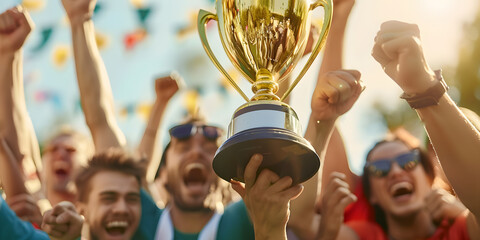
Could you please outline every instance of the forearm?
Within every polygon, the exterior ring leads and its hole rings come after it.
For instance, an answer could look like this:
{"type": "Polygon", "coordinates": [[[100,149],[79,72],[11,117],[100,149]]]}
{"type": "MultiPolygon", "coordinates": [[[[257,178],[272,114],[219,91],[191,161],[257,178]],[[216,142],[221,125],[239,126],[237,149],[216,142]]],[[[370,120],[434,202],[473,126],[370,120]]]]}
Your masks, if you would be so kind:
{"type": "Polygon", "coordinates": [[[286,231],[286,229],[285,228],[281,228],[277,229],[274,231],[263,231],[257,228],[254,228],[255,234],[255,240],[287,240],[286,231]]]}
{"type": "MultiPolygon", "coordinates": [[[[24,179],[24,175],[21,170],[21,166],[13,159],[6,154],[9,154],[5,152],[0,158],[0,178],[3,185],[3,188],[7,197],[11,197],[23,194],[29,194],[24,184],[25,180],[24,179]]],[[[0,146],[4,148],[3,151],[7,151],[3,146],[0,146]]]]}
{"type": "MultiPolygon", "coordinates": [[[[12,146],[13,149],[20,148],[25,158],[32,161],[25,162],[23,166],[22,170],[24,169],[30,172],[35,171],[39,177],[42,167],[40,149],[33,125],[28,112],[25,100],[23,77],[23,57],[22,50],[18,50],[18,61],[14,61],[14,77],[13,81],[14,93],[15,94],[12,98],[14,102],[16,116],[18,116],[18,121],[21,126],[18,126],[17,130],[20,134],[24,134],[19,138],[22,139],[16,146],[12,146]]],[[[36,179],[40,182],[40,177],[36,179]]]]}
{"type": "MultiPolygon", "coordinates": [[[[338,128],[335,127],[332,133],[328,143],[325,156],[325,160],[323,163],[322,181],[320,182],[324,183],[328,182],[329,177],[332,172],[340,172],[346,174],[346,182],[353,188],[355,185],[355,180],[356,176],[350,169],[346,152],[343,140],[338,128]]],[[[322,184],[320,193],[323,197],[324,189],[326,188],[326,184],[322,184]]]]}
{"type": "MultiPolygon", "coordinates": [[[[304,190],[301,196],[292,202],[291,208],[292,210],[292,215],[289,222],[289,226],[294,230],[296,234],[303,235],[308,239],[315,235],[315,226],[311,225],[314,214],[314,207],[317,196],[318,178],[318,174],[304,183],[304,190]]],[[[333,16],[331,29],[326,42],[323,59],[318,77],[320,78],[326,72],[342,68],[342,60],[343,40],[345,27],[350,11],[350,7],[342,9],[336,9],[333,16]]],[[[308,123],[305,138],[311,142],[315,150],[322,160],[324,159],[326,145],[333,129],[336,119],[319,122],[311,116],[308,123]]],[[[320,171],[321,172],[325,161],[322,161],[320,171]]]]}
{"type": "Polygon", "coordinates": [[[480,134],[466,118],[447,94],[444,94],[441,98],[438,105],[417,109],[417,112],[424,123],[428,134],[432,142],[433,146],[447,177],[461,200],[476,216],[480,216],[480,205],[478,201],[480,198],[480,175],[478,175],[478,169],[480,169],[480,162],[477,160],[480,155],[480,134]]]}
{"type": "Polygon", "coordinates": [[[24,184],[24,175],[19,167],[23,162],[19,159],[23,159],[18,143],[20,139],[21,129],[21,125],[19,122],[21,114],[19,114],[18,103],[13,99],[18,91],[15,87],[14,80],[18,73],[16,70],[17,62],[21,60],[21,54],[19,50],[17,53],[7,54],[2,54],[0,58],[0,122],[0,128],[1,136],[4,140],[4,142],[0,142],[3,154],[0,157],[0,177],[6,196],[13,196],[26,193],[26,190],[24,184]],[[18,159],[18,162],[12,162],[8,156],[4,147],[3,144],[7,144],[12,152],[14,159],[18,159]]]}
{"type": "Polygon", "coordinates": [[[332,19],[332,23],[328,37],[324,48],[324,52],[323,59],[319,72],[319,76],[330,71],[342,69],[343,57],[343,49],[345,30],[347,22],[350,12],[350,8],[346,7],[342,7],[339,9],[335,8],[334,13],[332,19]]]}
{"type": "MultiPolygon", "coordinates": [[[[305,189],[299,197],[291,202],[291,216],[288,225],[297,235],[303,239],[312,239],[316,233],[316,226],[312,224],[315,213],[314,210],[314,206],[317,198],[318,178],[318,173],[303,184],[305,189]]],[[[311,116],[308,123],[305,137],[312,145],[319,156],[321,161],[319,172],[321,172],[324,164],[325,148],[334,126],[336,119],[321,121],[317,121],[311,116]]]]}
{"type": "Polygon", "coordinates": [[[146,158],[148,162],[147,164],[148,166],[147,176],[147,181],[153,181],[153,179],[159,164],[160,164],[160,160],[159,151],[156,151],[158,130],[160,126],[162,118],[168,102],[161,101],[157,99],[154,104],[146,127],[142,138],[140,143],[138,147],[138,151],[140,155],[146,158]]]}
{"type": "Polygon", "coordinates": [[[125,145],[125,138],[119,128],[115,119],[113,97],[107,73],[96,44],[93,22],[90,19],[85,21],[75,21],[71,22],[73,47],[75,60],[78,84],[81,97],[81,102],[87,124],[92,134],[97,153],[112,147],[121,147],[125,145]]]}
{"type": "Polygon", "coordinates": [[[13,83],[14,75],[18,73],[15,72],[15,62],[19,60],[20,54],[11,53],[2,53],[0,56],[0,137],[4,138],[10,145],[18,147],[12,149],[15,155],[16,159],[21,159],[21,153],[17,143],[19,140],[18,132],[20,124],[18,122],[19,118],[18,109],[14,100],[16,90],[13,83]]]}

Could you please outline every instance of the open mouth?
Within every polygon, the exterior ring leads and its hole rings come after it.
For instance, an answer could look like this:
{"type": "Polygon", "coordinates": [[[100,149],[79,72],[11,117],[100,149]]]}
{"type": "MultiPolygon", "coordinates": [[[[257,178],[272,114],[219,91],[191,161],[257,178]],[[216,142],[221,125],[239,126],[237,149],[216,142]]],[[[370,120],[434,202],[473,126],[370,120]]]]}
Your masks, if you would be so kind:
{"type": "Polygon", "coordinates": [[[70,172],[69,166],[66,164],[56,164],[58,165],[54,166],[54,174],[59,178],[67,178],[69,176],[70,172]]]}
{"type": "Polygon", "coordinates": [[[414,189],[412,184],[408,182],[400,182],[393,185],[390,190],[391,196],[395,199],[399,200],[407,198],[413,193],[414,189]]]}
{"type": "Polygon", "coordinates": [[[55,171],[55,173],[57,176],[66,177],[67,174],[68,176],[68,172],[64,169],[59,169],[55,171]]]}
{"type": "Polygon", "coordinates": [[[187,165],[185,169],[185,172],[183,178],[184,182],[187,187],[194,186],[202,186],[206,183],[207,179],[207,171],[204,165],[199,163],[192,163],[188,165],[187,165]]]}
{"type": "Polygon", "coordinates": [[[109,235],[114,236],[119,236],[124,235],[128,227],[128,222],[124,221],[113,221],[106,224],[108,225],[105,228],[106,231],[109,235]]]}

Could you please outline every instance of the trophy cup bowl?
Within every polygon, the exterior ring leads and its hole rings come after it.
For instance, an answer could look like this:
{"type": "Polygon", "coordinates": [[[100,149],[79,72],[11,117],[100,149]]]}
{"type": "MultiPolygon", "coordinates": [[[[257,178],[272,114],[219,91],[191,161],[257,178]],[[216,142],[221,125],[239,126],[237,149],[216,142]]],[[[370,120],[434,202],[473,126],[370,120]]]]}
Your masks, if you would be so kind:
{"type": "Polygon", "coordinates": [[[294,110],[283,101],[289,94],[306,72],[324,44],[330,27],[333,6],[330,0],[316,0],[312,3],[308,0],[216,0],[216,15],[201,9],[198,18],[198,30],[204,48],[213,63],[247,102],[236,110],[230,123],[226,141],[218,148],[213,161],[213,168],[217,175],[228,181],[232,179],[243,182],[244,168],[253,154],[260,153],[264,158],[259,170],[270,169],[281,177],[291,176],[294,184],[304,182],[313,176],[319,169],[320,161],[311,144],[301,136],[302,133],[298,118],[294,110]],[[250,100],[237,84],[227,73],[213,53],[207,40],[205,26],[211,20],[217,20],[219,32],[224,50],[232,63],[252,85],[253,96],[250,100]],[[278,85],[289,75],[303,55],[308,39],[310,28],[310,11],[320,6],[324,7],[324,19],[321,33],[306,64],[281,98],[276,95],[278,85]]]}

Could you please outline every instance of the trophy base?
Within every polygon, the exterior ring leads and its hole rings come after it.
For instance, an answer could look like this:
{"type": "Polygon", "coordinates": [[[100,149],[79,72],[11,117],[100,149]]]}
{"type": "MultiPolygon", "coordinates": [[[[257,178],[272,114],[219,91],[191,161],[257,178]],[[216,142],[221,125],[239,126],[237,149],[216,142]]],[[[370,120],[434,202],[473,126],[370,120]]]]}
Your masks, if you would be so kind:
{"type": "Polygon", "coordinates": [[[227,181],[231,179],[244,182],[244,171],[246,166],[250,159],[254,154],[258,153],[263,155],[263,161],[257,172],[257,176],[264,169],[268,169],[274,172],[280,177],[291,176],[294,185],[303,182],[314,176],[318,170],[320,165],[320,161],[318,156],[309,142],[298,134],[282,128],[262,127],[245,130],[235,134],[222,144],[215,155],[213,162],[213,168],[217,175],[227,181]]]}

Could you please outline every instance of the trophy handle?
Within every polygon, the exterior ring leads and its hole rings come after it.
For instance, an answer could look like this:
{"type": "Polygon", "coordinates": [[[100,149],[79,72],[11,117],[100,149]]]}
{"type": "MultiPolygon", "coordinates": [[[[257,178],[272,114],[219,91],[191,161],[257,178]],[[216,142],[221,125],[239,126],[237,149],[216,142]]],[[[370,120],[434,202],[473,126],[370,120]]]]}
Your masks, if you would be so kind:
{"type": "Polygon", "coordinates": [[[217,68],[227,79],[232,85],[248,103],[249,99],[246,95],[237,84],[226,71],[214,55],[210,47],[207,39],[205,26],[210,20],[214,20],[219,21],[216,15],[205,10],[201,9],[198,15],[197,24],[198,30],[202,44],[208,56],[217,68]]]}
{"type": "Polygon", "coordinates": [[[333,10],[333,6],[331,0],[317,0],[310,5],[310,11],[322,5],[324,9],[324,19],[321,34],[320,32],[320,37],[314,47],[311,54],[302,70],[283,95],[279,101],[283,101],[290,94],[293,89],[304,75],[311,65],[326,42],[326,38],[330,29],[331,22],[333,10]]]}

